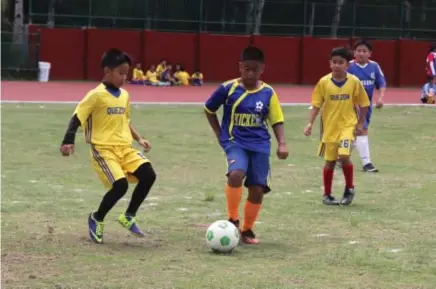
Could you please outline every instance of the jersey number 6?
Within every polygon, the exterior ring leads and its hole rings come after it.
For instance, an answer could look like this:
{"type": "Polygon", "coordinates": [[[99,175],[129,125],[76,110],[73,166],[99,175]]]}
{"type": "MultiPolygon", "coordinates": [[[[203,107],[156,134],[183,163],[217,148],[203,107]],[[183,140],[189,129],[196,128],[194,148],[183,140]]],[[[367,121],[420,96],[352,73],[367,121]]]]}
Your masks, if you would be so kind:
{"type": "Polygon", "coordinates": [[[350,142],[349,140],[341,140],[339,144],[339,148],[349,148],[350,142]]]}

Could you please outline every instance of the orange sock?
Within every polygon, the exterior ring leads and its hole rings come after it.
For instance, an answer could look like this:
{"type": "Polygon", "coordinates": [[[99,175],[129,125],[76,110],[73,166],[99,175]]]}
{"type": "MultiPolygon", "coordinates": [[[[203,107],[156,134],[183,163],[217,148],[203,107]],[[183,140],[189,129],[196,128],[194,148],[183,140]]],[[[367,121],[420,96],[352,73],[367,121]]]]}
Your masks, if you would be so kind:
{"type": "Polygon", "coordinates": [[[261,204],[254,204],[247,200],[245,204],[244,211],[244,217],[242,231],[244,232],[249,230],[252,229],[261,208],[261,204]]]}
{"type": "Polygon", "coordinates": [[[241,201],[243,190],[243,186],[239,187],[235,188],[236,187],[231,187],[227,184],[226,183],[225,191],[227,199],[228,218],[234,220],[238,220],[239,218],[239,206],[241,201]]]}

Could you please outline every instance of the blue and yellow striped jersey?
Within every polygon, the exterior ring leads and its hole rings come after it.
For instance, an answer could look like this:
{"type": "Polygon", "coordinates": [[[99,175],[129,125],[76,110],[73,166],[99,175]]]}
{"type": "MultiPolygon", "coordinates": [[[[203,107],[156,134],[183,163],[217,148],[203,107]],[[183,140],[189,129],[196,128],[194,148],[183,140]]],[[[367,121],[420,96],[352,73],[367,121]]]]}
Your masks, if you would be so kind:
{"type": "Polygon", "coordinates": [[[206,112],[213,114],[223,105],[223,113],[221,125],[221,129],[220,142],[224,149],[230,142],[236,142],[244,148],[253,151],[266,153],[270,153],[271,147],[270,140],[271,136],[268,130],[268,125],[272,126],[285,121],[278,97],[273,88],[264,82],[255,90],[246,90],[242,85],[240,79],[235,79],[223,83],[217,88],[206,102],[205,107],[206,112]]]}

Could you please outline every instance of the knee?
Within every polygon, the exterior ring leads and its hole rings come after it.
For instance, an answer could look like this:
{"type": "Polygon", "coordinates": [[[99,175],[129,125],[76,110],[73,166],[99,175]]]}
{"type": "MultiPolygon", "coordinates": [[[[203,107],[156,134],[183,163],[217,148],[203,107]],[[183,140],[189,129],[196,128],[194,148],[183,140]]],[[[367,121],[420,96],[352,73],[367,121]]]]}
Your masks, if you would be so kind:
{"type": "Polygon", "coordinates": [[[242,186],[243,180],[245,176],[245,172],[241,170],[233,170],[235,171],[231,171],[228,175],[228,185],[231,187],[238,187],[242,186]]]}
{"type": "Polygon", "coordinates": [[[126,178],[122,178],[117,180],[112,184],[112,190],[115,191],[118,196],[121,197],[125,195],[128,189],[128,182],[126,178]]]}
{"type": "MultiPolygon", "coordinates": [[[[326,161],[325,166],[325,168],[330,169],[334,169],[336,164],[336,161],[326,161]]],[[[339,160],[341,159],[339,158],[338,158],[339,160]]]]}
{"type": "Polygon", "coordinates": [[[155,181],[157,177],[157,176],[153,168],[150,163],[146,163],[142,165],[135,171],[134,176],[140,181],[141,181],[145,180],[153,184],[155,181]]]}
{"type": "Polygon", "coordinates": [[[350,162],[350,157],[347,155],[341,155],[340,154],[339,159],[343,165],[348,165],[350,162]]]}
{"type": "Polygon", "coordinates": [[[249,192],[247,200],[252,203],[255,204],[261,204],[263,199],[264,193],[264,188],[261,186],[253,186],[249,188],[249,192]]]}

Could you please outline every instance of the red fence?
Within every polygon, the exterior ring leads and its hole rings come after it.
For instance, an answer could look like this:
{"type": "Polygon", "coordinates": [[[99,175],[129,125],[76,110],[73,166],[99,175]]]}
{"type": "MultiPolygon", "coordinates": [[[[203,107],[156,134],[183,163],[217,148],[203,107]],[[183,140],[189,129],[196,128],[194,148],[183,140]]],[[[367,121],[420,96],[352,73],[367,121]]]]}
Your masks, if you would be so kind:
{"type": "MultiPolygon", "coordinates": [[[[171,63],[181,63],[189,73],[197,67],[202,71],[207,81],[222,81],[235,77],[238,68],[237,64],[242,50],[251,43],[258,46],[265,51],[266,63],[264,80],[268,82],[302,84],[313,84],[323,75],[330,71],[328,62],[331,48],[341,45],[350,46],[354,39],[329,39],[305,37],[287,37],[224,35],[172,33],[149,31],[126,31],[122,30],[43,28],[32,26],[29,32],[41,31],[41,60],[52,63],[51,79],[88,79],[97,80],[101,79],[100,59],[102,54],[106,49],[114,47],[124,50],[132,56],[135,62],[141,62],[144,68],[157,63],[164,58],[171,63]]],[[[373,59],[379,62],[390,86],[421,86],[426,80],[424,64],[430,43],[410,40],[374,40],[373,44],[374,48],[373,59]]]]}

